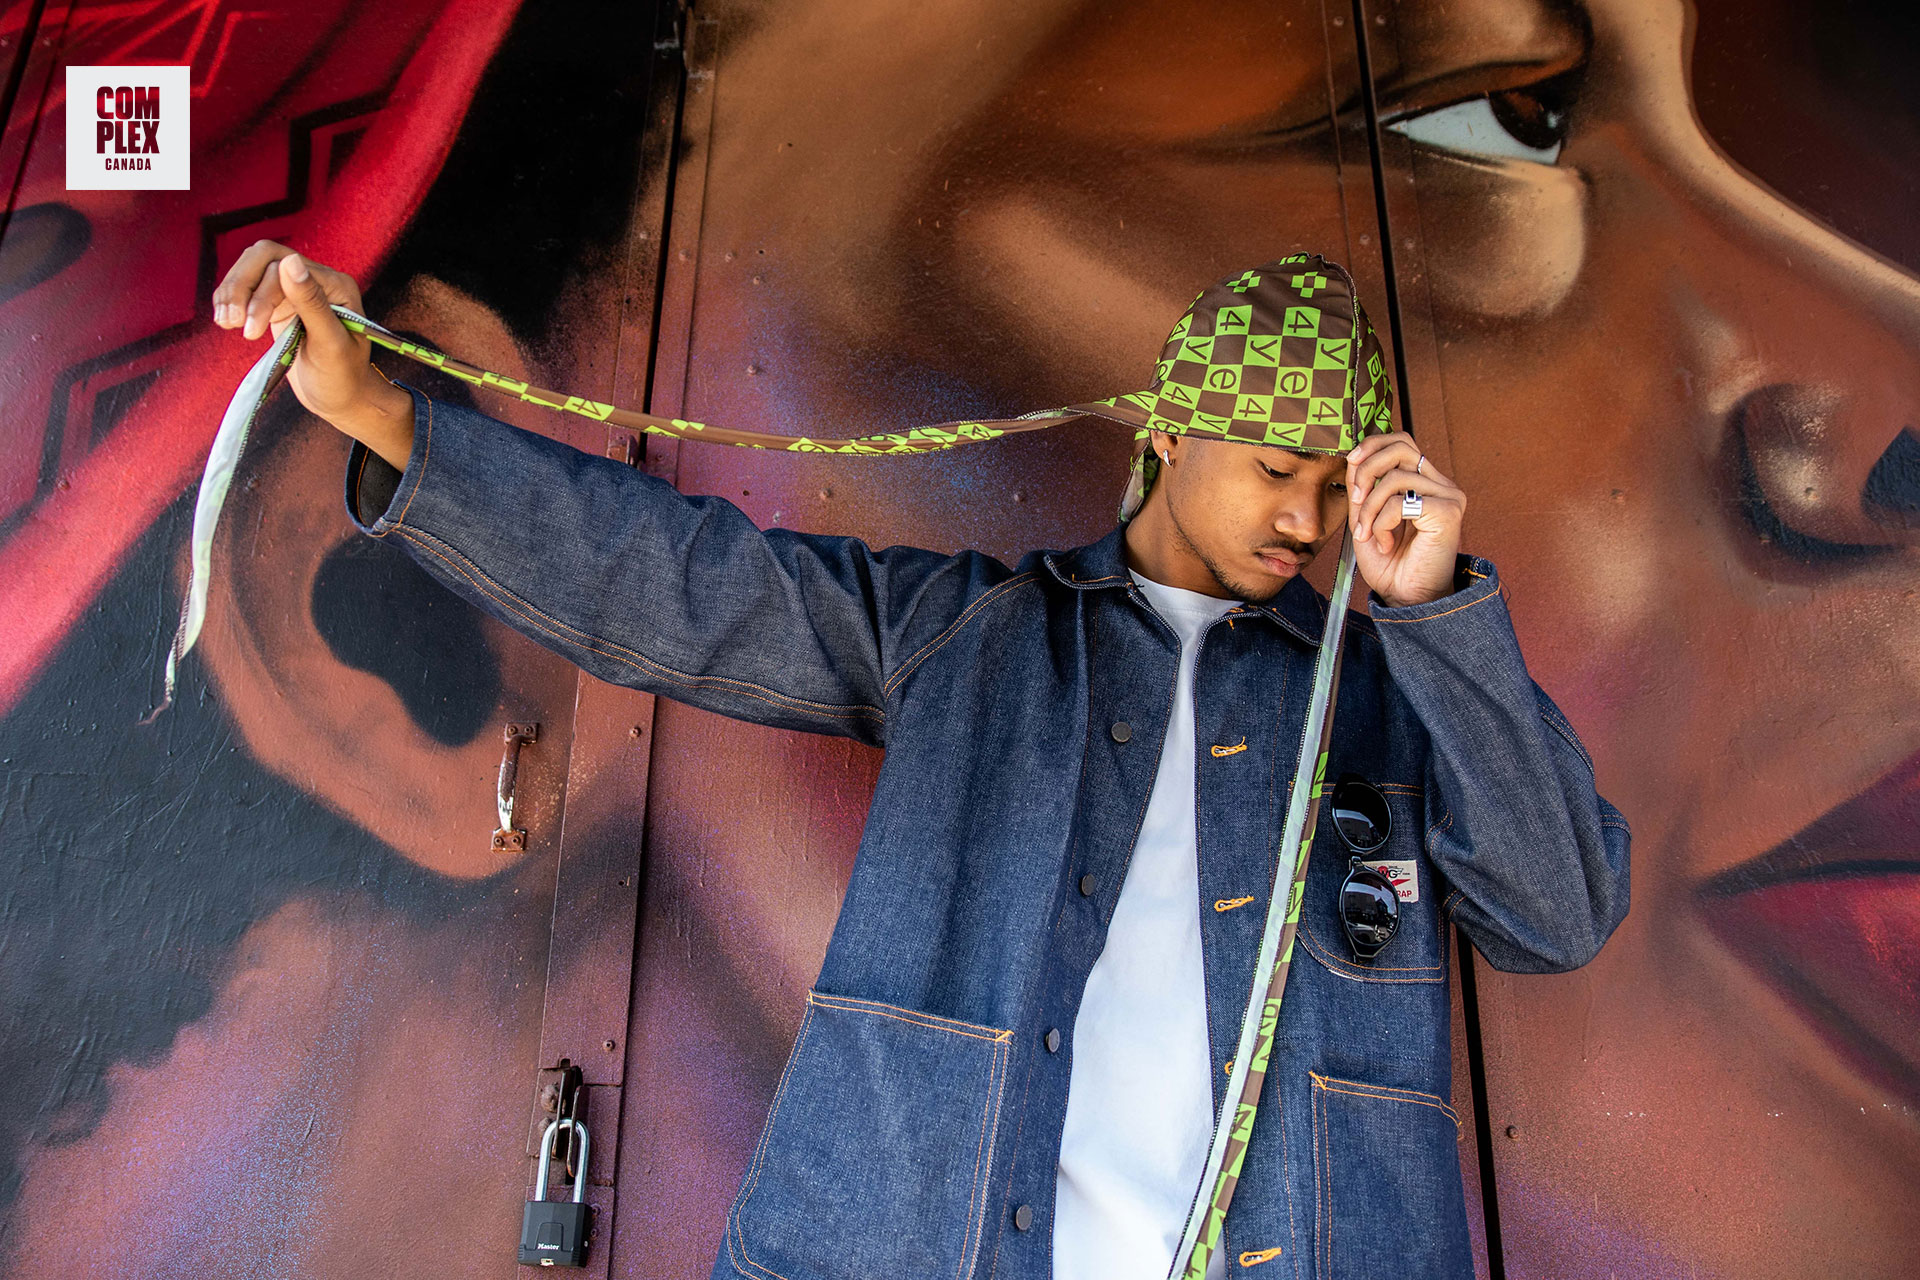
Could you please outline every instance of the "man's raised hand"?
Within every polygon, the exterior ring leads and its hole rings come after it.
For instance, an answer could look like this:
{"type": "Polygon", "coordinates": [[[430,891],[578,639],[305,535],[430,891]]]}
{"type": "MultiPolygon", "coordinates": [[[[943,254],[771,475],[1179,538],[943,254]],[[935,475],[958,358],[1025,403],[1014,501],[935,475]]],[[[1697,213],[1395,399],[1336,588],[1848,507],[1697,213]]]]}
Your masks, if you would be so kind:
{"type": "Polygon", "coordinates": [[[306,409],[363,442],[394,466],[404,469],[412,438],[412,397],[380,376],[371,366],[369,340],[346,329],[330,309],[336,303],[358,312],[363,305],[359,288],[350,276],[306,259],[286,246],[262,239],[243,252],[213,294],[214,320],[221,328],[240,328],[249,340],[270,332],[277,338],[297,315],[306,333],[287,380],[306,409]]]}
{"type": "Polygon", "coordinates": [[[1425,603],[1452,593],[1467,496],[1427,460],[1407,432],[1393,432],[1365,439],[1348,456],[1349,526],[1355,541],[1356,566],[1371,590],[1390,607],[1425,603]],[[1401,502],[1409,489],[1421,496],[1421,514],[1410,519],[1402,515],[1401,502]]]}

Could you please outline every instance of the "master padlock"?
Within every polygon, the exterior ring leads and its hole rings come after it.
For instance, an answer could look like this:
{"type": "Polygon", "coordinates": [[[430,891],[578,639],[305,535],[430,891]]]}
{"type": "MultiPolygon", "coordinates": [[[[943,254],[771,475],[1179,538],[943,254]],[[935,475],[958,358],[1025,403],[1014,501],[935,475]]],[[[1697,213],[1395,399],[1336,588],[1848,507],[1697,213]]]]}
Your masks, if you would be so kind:
{"type": "Polygon", "coordinates": [[[537,1198],[525,1206],[518,1261],[524,1265],[584,1267],[586,1259],[586,1240],[591,1208],[584,1200],[589,1153],[589,1136],[585,1126],[573,1119],[565,1118],[550,1122],[543,1136],[537,1167],[537,1198]],[[554,1143],[561,1130],[570,1128],[579,1141],[572,1202],[545,1200],[554,1143]]]}

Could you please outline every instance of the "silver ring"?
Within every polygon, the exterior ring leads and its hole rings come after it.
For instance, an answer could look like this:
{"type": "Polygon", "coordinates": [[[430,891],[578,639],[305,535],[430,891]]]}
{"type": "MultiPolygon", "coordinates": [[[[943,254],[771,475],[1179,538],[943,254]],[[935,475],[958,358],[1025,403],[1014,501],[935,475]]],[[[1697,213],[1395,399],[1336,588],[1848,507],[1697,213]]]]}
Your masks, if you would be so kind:
{"type": "Polygon", "coordinates": [[[1423,475],[1423,469],[1425,460],[1425,456],[1421,455],[1416,465],[1416,475],[1423,475]]]}
{"type": "Polygon", "coordinates": [[[1414,489],[1407,489],[1403,498],[1401,509],[1402,518],[1413,519],[1419,517],[1423,510],[1423,498],[1414,489]]]}

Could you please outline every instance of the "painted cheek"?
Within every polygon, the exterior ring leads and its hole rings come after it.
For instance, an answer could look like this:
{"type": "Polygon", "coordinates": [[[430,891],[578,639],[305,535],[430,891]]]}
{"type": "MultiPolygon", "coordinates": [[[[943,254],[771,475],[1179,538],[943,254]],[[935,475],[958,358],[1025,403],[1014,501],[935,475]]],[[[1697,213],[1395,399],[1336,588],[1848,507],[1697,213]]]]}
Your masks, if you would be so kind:
{"type": "Polygon", "coordinates": [[[1426,260],[1432,272],[1433,298],[1446,310],[1486,319],[1513,320],[1543,316],[1564,301],[1582,266],[1588,235],[1580,182],[1570,170],[1520,160],[1498,164],[1460,159],[1434,147],[1413,146],[1412,167],[1423,205],[1445,210],[1430,226],[1426,260]]]}

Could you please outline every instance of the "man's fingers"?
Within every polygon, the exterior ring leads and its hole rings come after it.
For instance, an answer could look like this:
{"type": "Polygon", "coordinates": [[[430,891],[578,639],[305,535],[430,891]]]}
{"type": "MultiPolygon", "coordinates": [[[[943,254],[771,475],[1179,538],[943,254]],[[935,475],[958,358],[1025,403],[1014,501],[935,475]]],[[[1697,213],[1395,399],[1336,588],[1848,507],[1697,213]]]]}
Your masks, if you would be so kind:
{"type": "MultiPolygon", "coordinates": [[[[212,295],[215,323],[224,329],[242,328],[247,338],[258,338],[270,328],[277,329],[298,312],[287,287],[293,281],[282,276],[281,265],[295,252],[288,246],[262,239],[242,252],[212,295]]],[[[363,308],[357,284],[348,276],[317,263],[305,262],[306,268],[330,300],[360,312],[363,308]]]]}
{"type": "Polygon", "coordinates": [[[256,290],[264,279],[271,275],[274,263],[291,250],[275,242],[263,240],[256,242],[241,253],[213,294],[215,323],[224,328],[241,327],[245,321],[256,290]]]}
{"type": "Polygon", "coordinates": [[[1349,490],[1357,502],[1365,499],[1382,476],[1400,466],[1413,471],[1421,456],[1417,447],[1406,433],[1394,433],[1393,435],[1371,439],[1362,445],[1371,447],[1356,460],[1349,459],[1349,490]]]}
{"type": "Polygon", "coordinates": [[[321,282],[319,272],[297,253],[289,253],[279,261],[277,274],[280,289],[305,327],[308,353],[320,362],[329,362],[357,353],[352,337],[331,309],[331,300],[321,282]]]}
{"type": "Polygon", "coordinates": [[[1357,537],[1367,539],[1384,530],[1391,530],[1401,522],[1400,505],[1406,492],[1411,489],[1422,496],[1428,512],[1439,514],[1456,504],[1464,510],[1464,494],[1449,483],[1406,467],[1389,470],[1379,477],[1354,514],[1353,525],[1357,537]]]}

